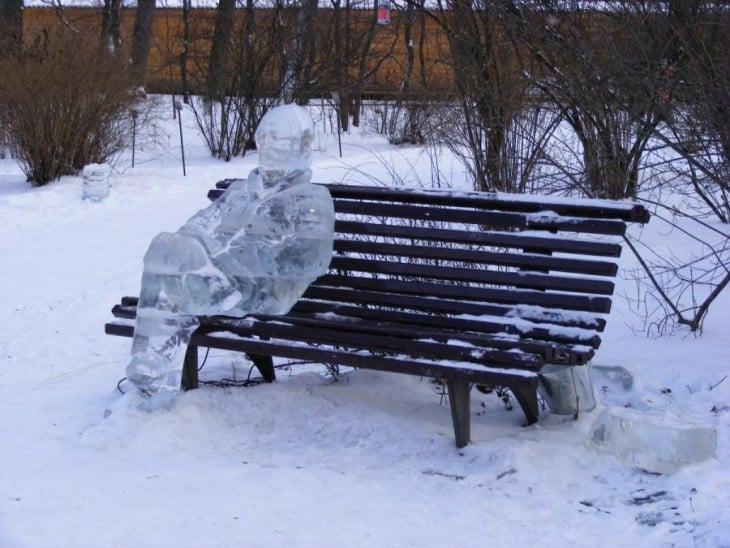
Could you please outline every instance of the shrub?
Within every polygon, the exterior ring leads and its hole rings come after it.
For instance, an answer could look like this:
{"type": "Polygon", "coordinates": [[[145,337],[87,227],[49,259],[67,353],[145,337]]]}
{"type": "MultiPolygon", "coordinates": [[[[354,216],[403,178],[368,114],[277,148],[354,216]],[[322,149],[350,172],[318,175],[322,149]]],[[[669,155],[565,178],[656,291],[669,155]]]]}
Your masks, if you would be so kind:
{"type": "Polygon", "coordinates": [[[393,102],[383,101],[375,105],[373,111],[375,115],[372,120],[373,129],[379,133],[386,136],[391,144],[426,144],[432,141],[433,133],[432,124],[437,112],[442,106],[434,98],[425,98],[421,100],[405,100],[399,99],[393,102]]]}
{"type": "Polygon", "coordinates": [[[98,46],[81,36],[64,33],[51,37],[45,32],[28,48],[0,60],[0,124],[4,129],[10,146],[32,186],[43,185],[64,175],[76,175],[85,164],[107,162],[128,143],[132,126],[130,111],[138,98],[130,92],[127,68],[122,56],[113,57],[99,53],[98,46]]]}

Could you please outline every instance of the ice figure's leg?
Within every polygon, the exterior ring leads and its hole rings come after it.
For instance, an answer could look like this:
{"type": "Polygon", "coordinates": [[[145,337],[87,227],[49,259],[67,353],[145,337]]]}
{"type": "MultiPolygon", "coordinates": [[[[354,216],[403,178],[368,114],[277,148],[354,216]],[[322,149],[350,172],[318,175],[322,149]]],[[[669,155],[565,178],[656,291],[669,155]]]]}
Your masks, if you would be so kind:
{"type": "Polygon", "coordinates": [[[132,358],[126,370],[127,376],[140,392],[146,395],[151,395],[161,391],[176,392],[180,390],[181,386],[185,356],[191,337],[199,325],[197,318],[193,316],[170,315],[163,319],[158,315],[147,317],[138,315],[133,343],[132,358]]]}
{"type": "Polygon", "coordinates": [[[145,257],[145,269],[143,275],[132,347],[132,358],[127,368],[127,376],[143,394],[149,395],[162,391],[176,392],[180,389],[185,353],[191,337],[199,324],[195,316],[187,314],[181,307],[186,289],[184,281],[188,272],[204,267],[209,262],[204,249],[196,240],[173,234],[161,234],[154,239],[145,257]]]}

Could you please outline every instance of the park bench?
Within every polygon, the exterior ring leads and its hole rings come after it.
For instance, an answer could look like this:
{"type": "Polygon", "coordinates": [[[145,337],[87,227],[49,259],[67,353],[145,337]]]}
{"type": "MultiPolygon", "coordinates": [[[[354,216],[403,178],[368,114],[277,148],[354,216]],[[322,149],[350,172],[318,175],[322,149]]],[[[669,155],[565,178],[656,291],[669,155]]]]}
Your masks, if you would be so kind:
{"type": "MultiPolygon", "coordinates": [[[[313,283],[292,310],[284,316],[251,315],[244,318],[204,317],[186,352],[183,388],[198,387],[198,347],[245,352],[267,382],[275,380],[274,357],[439,378],[447,386],[457,447],[465,446],[470,437],[470,390],[473,385],[509,388],[531,425],[539,416],[537,389],[543,364],[584,365],[595,355],[610,308],[622,238],[628,222],[646,223],[650,216],[642,206],[623,202],[566,199],[493,193],[461,192],[326,184],[334,200],[336,216],[334,254],[328,272],[313,283]]],[[[126,296],[112,311],[117,320],[106,324],[106,334],[132,337],[137,299],[126,296]]],[[[230,181],[221,181],[208,193],[211,200],[221,195],[230,181]]]]}

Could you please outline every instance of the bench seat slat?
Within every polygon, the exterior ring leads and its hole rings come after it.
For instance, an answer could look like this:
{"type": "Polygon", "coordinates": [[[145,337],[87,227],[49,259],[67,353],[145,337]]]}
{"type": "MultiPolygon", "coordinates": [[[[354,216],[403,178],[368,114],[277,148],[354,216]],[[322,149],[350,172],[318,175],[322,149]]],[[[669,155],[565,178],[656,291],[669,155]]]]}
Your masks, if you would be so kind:
{"type": "Polygon", "coordinates": [[[311,299],[337,303],[361,305],[376,305],[375,309],[384,308],[395,308],[426,312],[430,315],[436,314],[454,316],[508,316],[518,317],[537,324],[544,323],[600,331],[605,330],[606,320],[593,314],[576,311],[561,310],[555,311],[535,306],[531,307],[519,305],[517,307],[487,303],[482,303],[433,298],[429,296],[397,294],[346,288],[322,287],[313,284],[306,292],[301,303],[309,303],[311,299]]]}
{"type": "MultiPolygon", "coordinates": [[[[377,333],[410,337],[422,337],[425,332],[429,338],[453,345],[459,342],[506,351],[518,351],[541,356],[544,362],[559,363],[565,365],[581,365],[586,363],[593,357],[595,350],[600,344],[600,338],[587,336],[585,340],[575,337],[554,335],[549,339],[550,333],[546,330],[538,330],[525,334],[516,329],[500,330],[500,326],[493,323],[491,331],[487,325],[483,332],[477,332],[444,328],[439,326],[422,326],[428,330],[417,334],[413,333],[414,323],[404,323],[402,318],[388,318],[387,322],[375,319],[368,315],[360,316],[346,316],[335,322],[330,318],[324,320],[294,312],[287,317],[287,321],[297,324],[319,325],[330,330],[342,330],[360,333],[377,333]],[[356,322],[351,320],[361,318],[356,322]]],[[[404,347],[406,354],[408,346],[404,347]]]]}
{"type": "MultiPolygon", "coordinates": [[[[269,355],[298,360],[303,360],[315,363],[330,363],[353,367],[397,372],[447,380],[469,378],[470,382],[490,384],[509,384],[517,388],[536,389],[538,382],[537,372],[516,368],[487,367],[479,364],[455,361],[416,360],[397,356],[381,356],[315,347],[304,344],[294,344],[290,341],[263,340],[239,337],[229,333],[206,333],[198,332],[193,335],[191,341],[193,345],[248,353],[252,355],[269,355]]],[[[128,337],[132,337],[134,326],[127,324],[106,323],[105,330],[106,334],[128,337]]]]}
{"type": "Polygon", "coordinates": [[[276,339],[297,342],[305,341],[332,347],[344,347],[354,352],[367,350],[375,353],[405,355],[422,358],[452,360],[477,363],[484,365],[504,366],[537,371],[542,367],[543,361],[540,356],[532,353],[517,352],[518,344],[513,351],[500,350],[489,346],[491,340],[484,336],[481,341],[487,346],[470,346],[450,345],[430,339],[422,340],[414,338],[418,335],[411,330],[393,328],[389,334],[386,325],[377,330],[365,325],[358,331],[355,324],[333,325],[333,322],[320,322],[303,319],[299,321],[292,317],[283,322],[274,317],[259,320],[251,319],[241,321],[213,318],[206,320],[206,332],[219,326],[225,331],[245,337],[254,336],[265,339],[276,339]],[[405,331],[409,331],[411,336],[399,336],[406,335],[405,331]]]}
{"type": "MultiPolygon", "coordinates": [[[[391,311],[376,310],[353,306],[345,306],[330,302],[321,302],[302,300],[287,316],[258,316],[243,318],[208,317],[205,321],[205,326],[216,326],[241,335],[282,336],[275,324],[298,326],[290,334],[294,340],[309,340],[314,332],[304,331],[301,327],[314,327],[326,330],[324,338],[317,338],[319,343],[335,344],[348,342],[332,334],[337,331],[348,331],[355,334],[355,339],[349,339],[349,344],[362,345],[361,334],[366,333],[401,337],[401,341],[395,346],[406,352],[412,341],[421,339],[426,332],[430,338],[444,342],[458,340],[468,344],[505,351],[518,349],[524,352],[541,356],[543,360],[568,365],[584,364],[593,357],[593,349],[598,347],[601,339],[587,331],[580,336],[567,331],[562,336],[552,330],[538,327],[531,330],[493,322],[391,311]],[[270,323],[257,322],[256,317],[270,323]],[[334,319],[331,314],[339,316],[334,319]]],[[[136,317],[136,309],[132,306],[116,305],[112,312],[115,317],[132,320],[136,317]]]]}
{"type": "Polygon", "coordinates": [[[314,284],[321,287],[372,289],[379,292],[388,292],[421,295],[425,294],[436,297],[502,304],[525,304],[551,308],[584,311],[598,313],[609,313],[611,306],[611,300],[605,297],[563,293],[554,293],[513,289],[495,289],[484,287],[477,288],[463,285],[431,283],[427,284],[391,279],[378,279],[362,277],[351,277],[327,274],[317,279],[314,284]]]}
{"type": "Polygon", "coordinates": [[[192,344],[237,351],[243,351],[253,355],[270,355],[299,360],[304,360],[316,363],[330,363],[353,367],[389,371],[449,380],[467,379],[471,382],[480,383],[509,384],[516,387],[537,388],[538,378],[536,372],[513,368],[493,368],[456,361],[452,362],[410,359],[406,357],[384,356],[327,349],[304,345],[292,345],[290,341],[282,343],[275,341],[265,341],[212,334],[198,334],[193,336],[192,344]]]}
{"type": "MultiPolygon", "coordinates": [[[[425,321],[429,318],[436,320],[444,320],[437,317],[402,313],[389,317],[388,323],[381,321],[380,312],[356,307],[346,307],[331,303],[303,302],[301,308],[310,308],[306,313],[296,309],[284,317],[255,316],[266,321],[303,326],[307,325],[327,328],[330,332],[338,330],[377,333],[404,336],[411,340],[421,338],[423,333],[413,330],[414,326],[430,327],[428,333],[431,338],[443,340],[458,339],[470,344],[487,346],[500,350],[509,350],[517,348],[526,352],[540,355],[546,360],[550,360],[558,353],[579,354],[577,361],[586,361],[585,352],[576,353],[566,345],[559,345],[549,341],[507,339],[487,335],[499,333],[497,325],[492,325],[490,331],[474,331],[474,327],[487,327],[479,322],[452,319],[453,329],[447,329],[442,321],[437,323],[425,321]],[[320,315],[327,309],[329,314],[335,313],[341,316],[335,319],[323,320],[320,315]],[[418,322],[410,322],[415,318],[418,322]]],[[[206,318],[206,325],[214,325],[239,334],[247,332],[261,336],[266,334],[259,329],[255,330],[250,327],[255,318],[249,317],[242,319],[213,316],[206,318]]],[[[136,308],[132,306],[117,305],[112,310],[114,317],[133,321],[136,317],[136,308]]],[[[305,333],[298,331],[295,335],[295,340],[302,339],[305,333]]],[[[580,341],[589,345],[591,341],[580,341]]],[[[512,334],[503,330],[506,335],[512,334]]]]}
{"type": "MultiPolygon", "coordinates": [[[[591,314],[565,310],[553,311],[536,307],[519,306],[519,307],[499,305],[487,303],[476,303],[411,295],[403,295],[364,290],[313,286],[306,291],[302,303],[307,304],[312,299],[340,303],[361,305],[370,304],[393,308],[405,308],[411,310],[420,310],[432,313],[462,316],[466,315],[477,316],[516,316],[534,323],[547,323],[563,326],[592,330],[600,332],[604,330],[606,323],[605,319],[591,314]]],[[[138,297],[123,297],[121,301],[122,309],[129,308],[129,318],[134,318],[136,314],[134,309],[138,302],[138,297]]],[[[115,311],[120,307],[114,307],[115,311]]]]}
{"type": "MultiPolygon", "coordinates": [[[[346,305],[330,302],[319,302],[302,300],[289,315],[299,317],[311,317],[311,314],[323,314],[334,313],[343,317],[329,322],[334,325],[341,323],[348,328],[352,329],[347,322],[348,318],[386,322],[389,327],[394,323],[409,326],[417,326],[438,337],[468,340],[473,336],[475,344],[481,335],[486,334],[493,336],[509,336],[510,340],[503,341],[504,348],[517,345],[514,339],[518,338],[525,351],[540,353],[548,362],[555,352],[555,347],[560,345],[563,352],[571,351],[568,345],[578,345],[596,348],[600,345],[600,339],[593,331],[574,328],[561,329],[557,326],[547,327],[513,324],[506,322],[490,321],[486,319],[468,319],[449,316],[437,316],[391,310],[373,309],[346,305]]],[[[366,329],[368,324],[360,323],[355,329],[366,329]]]]}
{"type": "MultiPolygon", "coordinates": [[[[255,329],[251,326],[258,320],[264,319],[264,325],[287,324],[324,329],[323,338],[318,341],[334,345],[341,341],[334,333],[340,331],[358,335],[362,334],[385,335],[392,338],[391,342],[393,348],[399,348],[403,352],[410,348],[412,342],[421,340],[426,333],[430,340],[442,342],[451,341],[455,344],[459,342],[494,350],[518,350],[531,354],[539,355],[549,360],[555,353],[552,343],[542,341],[524,341],[514,338],[502,338],[485,333],[459,331],[442,328],[431,329],[425,333],[412,324],[407,324],[389,319],[384,321],[365,316],[345,316],[325,319],[315,316],[294,312],[287,315],[285,322],[279,318],[258,316],[239,322],[243,326],[243,331],[254,333],[260,336],[266,336],[268,328],[257,325],[255,329]]],[[[235,320],[213,318],[211,324],[219,324],[240,334],[235,320]]],[[[351,345],[361,346],[363,344],[356,338],[347,337],[351,345]]],[[[295,339],[301,338],[301,332],[293,332],[295,339]]]]}

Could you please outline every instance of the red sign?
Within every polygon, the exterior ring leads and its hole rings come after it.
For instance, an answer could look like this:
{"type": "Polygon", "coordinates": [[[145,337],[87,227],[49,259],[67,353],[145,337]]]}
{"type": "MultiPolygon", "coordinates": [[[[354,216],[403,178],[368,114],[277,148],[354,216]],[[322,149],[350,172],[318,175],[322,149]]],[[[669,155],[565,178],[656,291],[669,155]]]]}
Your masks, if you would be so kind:
{"type": "Polygon", "coordinates": [[[377,15],[377,23],[384,25],[390,24],[391,20],[390,15],[390,0],[378,0],[377,15]]]}

